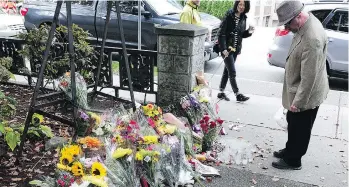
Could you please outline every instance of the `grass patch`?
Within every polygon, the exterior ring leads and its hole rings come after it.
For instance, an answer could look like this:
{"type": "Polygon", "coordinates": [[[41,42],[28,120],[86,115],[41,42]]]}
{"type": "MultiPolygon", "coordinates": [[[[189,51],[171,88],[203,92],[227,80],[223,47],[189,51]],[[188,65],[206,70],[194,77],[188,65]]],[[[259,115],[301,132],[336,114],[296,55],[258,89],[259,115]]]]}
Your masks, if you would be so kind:
{"type": "MultiPolygon", "coordinates": [[[[119,72],[119,62],[117,61],[113,61],[112,66],[112,70],[113,74],[118,74],[119,72]]],[[[153,69],[154,73],[154,76],[158,76],[158,69],[155,65],[154,67],[154,71],[153,69]]]]}

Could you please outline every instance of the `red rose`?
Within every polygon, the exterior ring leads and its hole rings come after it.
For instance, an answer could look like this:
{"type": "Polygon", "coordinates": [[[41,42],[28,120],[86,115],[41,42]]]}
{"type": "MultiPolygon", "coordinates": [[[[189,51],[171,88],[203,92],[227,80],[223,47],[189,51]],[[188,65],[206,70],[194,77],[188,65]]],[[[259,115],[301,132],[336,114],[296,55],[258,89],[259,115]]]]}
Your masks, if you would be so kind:
{"type": "Polygon", "coordinates": [[[210,117],[206,115],[203,117],[203,118],[205,122],[208,122],[210,119],[210,117]]]}
{"type": "Polygon", "coordinates": [[[221,125],[223,124],[224,120],[221,120],[219,117],[216,121],[221,125]]]}

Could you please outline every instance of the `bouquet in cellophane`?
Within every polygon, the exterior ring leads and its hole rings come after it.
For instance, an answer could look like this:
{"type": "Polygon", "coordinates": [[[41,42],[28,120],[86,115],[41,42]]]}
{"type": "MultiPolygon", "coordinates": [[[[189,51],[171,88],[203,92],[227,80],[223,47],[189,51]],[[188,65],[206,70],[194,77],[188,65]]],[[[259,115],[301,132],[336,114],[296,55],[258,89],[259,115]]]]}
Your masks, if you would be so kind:
{"type": "MultiPolygon", "coordinates": [[[[87,85],[83,77],[77,72],[75,72],[76,90],[76,101],[78,106],[83,109],[88,109],[88,105],[87,94],[88,92],[87,85]]],[[[59,82],[58,86],[71,100],[72,98],[72,93],[71,76],[70,72],[66,72],[61,78],[59,78],[58,82],[59,82]]]]}

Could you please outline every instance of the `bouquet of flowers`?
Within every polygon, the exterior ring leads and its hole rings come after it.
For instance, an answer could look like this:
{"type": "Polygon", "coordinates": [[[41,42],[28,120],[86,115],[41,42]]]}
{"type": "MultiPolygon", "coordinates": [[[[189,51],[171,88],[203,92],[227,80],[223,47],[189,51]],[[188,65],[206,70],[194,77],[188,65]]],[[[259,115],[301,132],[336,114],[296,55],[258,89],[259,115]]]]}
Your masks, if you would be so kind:
{"type": "Polygon", "coordinates": [[[86,185],[91,184],[102,187],[108,187],[106,180],[107,180],[106,166],[105,168],[104,164],[98,161],[93,162],[89,168],[81,161],[84,160],[82,156],[84,153],[79,145],[66,145],[61,149],[59,162],[57,165],[57,169],[59,170],[60,174],[57,181],[57,186],[63,186],[67,184],[65,179],[69,179],[69,186],[79,186],[85,183],[86,185]],[[71,176],[74,176],[75,181],[73,181],[71,176]]]}
{"type": "MultiPolygon", "coordinates": [[[[77,104],[80,108],[87,109],[88,107],[87,93],[88,93],[87,85],[83,77],[77,72],[75,72],[76,88],[76,98],[77,104]]],[[[71,76],[70,72],[66,72],[58,81],[59,81],[58,87],[63,91],[64,91],[67,96],[71,99],[72,99],[71,76]]]]}
{"type": "Polygon", "coordinates": [[[192,125],[198,124],[199,121],[202,116],[202,111],[200,102],[197,99],[194,95],[191,94],[186,96],[181,99],[180,104],[184,113],[188,119],[191,126],[192,125]]]}
{"type": "Polygon", "coordinates": [[[216,139],[218,135],[219,131],[222,127],[222,125],[224,121],[218,118],[217,120],[210,118],[210,116],[208,115],[204,115],[204,116],[200,121],[200,125],[204,135],[203,139],[202,150],[203,151],[205,152],[209,150],[216,139]]]}
{"type": "Polygon", "coordinates": [[[134,154],[134,150],[129,148],[125,148],[119,147],[117,145],[107,141],[104,143],[106,144],[107,154],[105,162],[108,167],[107,170],[108,175],[112,184],[109,186],[139,186],[139,179],[136,175],[135,166],[134,154]]]}
{"type": "Polygon", "coordinates": [[[101,118],[99,115],[91,112],[86,112],[82,110],[78,110],[78,115],[76,119],[78,127],[77,130],[77,134],[80,136],[86,136],[91,134],[93,130],[99,126],[102,123],[101,118]]]}

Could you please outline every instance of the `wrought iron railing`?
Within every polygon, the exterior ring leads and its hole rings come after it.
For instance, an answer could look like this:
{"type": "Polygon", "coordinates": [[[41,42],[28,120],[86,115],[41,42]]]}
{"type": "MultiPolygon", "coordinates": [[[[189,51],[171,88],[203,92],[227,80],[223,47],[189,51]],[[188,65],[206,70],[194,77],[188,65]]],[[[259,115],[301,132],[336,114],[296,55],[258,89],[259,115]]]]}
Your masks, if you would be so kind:
{"type": "MultiPolygon", "coordinates": [[[[157,57],[157,52],[155,51],[140,50],[134,49],[127,49],[128,58],[130,66],[133,90],[137,92],[152,94],[156,95],[154,75],[154,63],[157,57]]],[[[100,77],[99,76],[98,86],[104,88],[114,88],[117,98],[119,94],[119,90],[129,90],[128,79],[125,63],[122,53],[122,48],[114,47],[105,47],[104,52],[104,58],[102,63],[100,77]],[[119,84],[117,87],[113,81],[113,74],[112,65],[113,61],[119,61],[119,84]]],[[[25,72],[22,70],[26,68],[25,59],[17,52],[25,46],[25,41],[20,39],[12,38],[0,38],[0,57],[11,57],[13,60],[13,64],[10,70],[13,74],[28,76],[28,84],[32,85],[31,78],[36,77],[39,73],[41,62],[40,57],[29,59],[31,72],[25,72]]],[[[97,77],[97,66],[101,48],[102,47],[98,46],[95,49],[95,54],[87,61],[83,67],[85,71],[92,72],[93,76],[88,83],[89,85],[94,84],[97,77]]],[[[66,44],[55,44],[52,48],[53,54],[55,58],[63,57],[64,53],[67,48],[66,44]]],[[[81,66],[77,66],[77,71],[81,70],[81,66]]],[[[79,64],[79,58],[74,61],[79,64]]],[[[66,70],[70,70],[68,66],[66,70]]]]}

